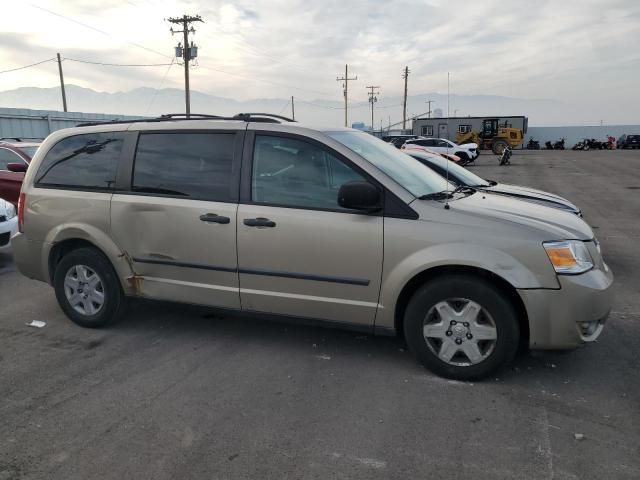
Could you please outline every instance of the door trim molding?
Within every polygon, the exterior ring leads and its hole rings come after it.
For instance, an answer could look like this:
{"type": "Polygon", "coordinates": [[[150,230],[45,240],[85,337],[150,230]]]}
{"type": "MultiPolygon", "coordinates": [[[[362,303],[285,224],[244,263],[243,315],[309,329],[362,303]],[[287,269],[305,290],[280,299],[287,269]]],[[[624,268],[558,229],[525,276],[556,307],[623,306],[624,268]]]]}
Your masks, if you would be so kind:
{"type": "Polygon", "coordinates": [[[142,263],[151,264],[172,266],[184,268],[189,268],[229,272],[244,274],[277,277],[316,281],[364,286],[370,285],[370,279],[364,279],[348,277],[341,277],[289,272],[276,271],[265,269],[258,269],[240,268],[182,262],[170,260],[158,259],[138,258],[134,257],[132,260],[137,263],[142,263]]]}
{"type": "Polygon", "coordinates": [[[240,268],[239,273],[255,275],[269,276],[307,280],[320,281],[334,283],[338,283],[354,285],[367,286],[370,284],[370,280],[357,278],[345,277],[340,277],[320,275],[278,271],[263,269],[254,269],[240,268]]]}
{"type": "Polygon", "coordinates": [[[137,263],[141,263],[163,265],[197,269],[231,272],[234,273],[238,271],[236,267],[228,267],[212,265],[190,263],[186,262],[181,262],[170,260],[139,258],[134,257],[132,260],[137,263]]]}

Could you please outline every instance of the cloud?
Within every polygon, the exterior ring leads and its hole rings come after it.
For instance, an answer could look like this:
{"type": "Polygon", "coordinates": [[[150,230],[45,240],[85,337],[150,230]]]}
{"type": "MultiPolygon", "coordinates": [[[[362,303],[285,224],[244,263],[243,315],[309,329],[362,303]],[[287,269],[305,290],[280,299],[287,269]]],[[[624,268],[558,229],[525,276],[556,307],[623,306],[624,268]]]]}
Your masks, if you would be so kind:
{"type": "MultiPolygon", "coordinates": [[[[401,72],[405,65],[410,66],[409,93],[447,91],[447,72],[451,73],[451,91],[461,94],[488,94],[530,98],[551,98],[574,103],[597,100],[598,108],[638,108],[636,85],[640,75],[640,56],[634,47],[640,40],[640,4],[634,0],[565,1],[533,0],[505,4],[503,0],[486,0],[482,2],[401,0],[327,0],[320,2],[297,0],[183,0],[104,0],[97,4],[88,0],[33,0],[52,14],[20,2],[0,17],[1,64],[9,68],[53,57],[58,50],[66,57],[76,57],[111,63],[151,63],[168,61],[179,38],[172,38],[165,17],[201,13],[205,23],[195,24],[200,66],[192,74],[192,88],[214,95],[240,99],[297,96],[305,100],[342,98],[342,88],[335,76],[343,74],[345,62],[359,79],[350,84],[350,98],[355,102],[366,102],[366,85],[381,85],[380,100],[401,94],[403,86],[401,72]]],[[[65,64],[65,75],[75,84],[105,91],[125,90],[140,87],[182,87],[182,68],[174,66],[165,79],[166,68],[103,67],[65,64]]],[[[55,69],[48,65],[0,76],[0,90],[28,85],[50,86],[56,82],[55,69]]]]}

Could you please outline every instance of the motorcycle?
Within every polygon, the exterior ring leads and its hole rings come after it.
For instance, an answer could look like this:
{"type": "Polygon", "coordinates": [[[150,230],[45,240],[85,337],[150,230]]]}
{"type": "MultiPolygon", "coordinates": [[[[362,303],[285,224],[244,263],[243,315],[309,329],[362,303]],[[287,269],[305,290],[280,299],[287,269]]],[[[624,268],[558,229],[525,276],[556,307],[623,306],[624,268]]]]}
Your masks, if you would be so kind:
{"type": "Polygon", "coordinates": [[[594,138],[592,138],[588,140],[589,149],[602,149],[603,147],[603,142],[599,141],[594,138]]]}
{"type": "Polygon", "coordinates": [[[585,139],[575,144],[572,148],[572,150],[579,151],[588,150],[589,148],[588,143],[588,139],[585,139]]]}
{"type": "Polygon", "coordinates": [[[532,150],[539,150],[540,148],[540,143],[537,141],[532,137],[530,137],[529,141],[526,148],[532,150]]]}
{"type": "Polygon", "coordinates": [[[549,150],[553,150],[553,148],[554,148],[552,143],[550,142],[552,141],[546,141],[545,144],[545,148],[549,150]]]}
{"type": "Polygon", "coordinates": [[[512,155],[512,149],[508,146],[506,146],[503,151],[500,157],[499,161],[499,165],[501,166],[511,164],[510,159],[512,155]]]}
{"type": "Polygon", "coordinates": [[[553,146],[553,149],[558,150],[564,150],[565,148],[565,138],[561,138],[560,140],[555,142],[553,146]]]}

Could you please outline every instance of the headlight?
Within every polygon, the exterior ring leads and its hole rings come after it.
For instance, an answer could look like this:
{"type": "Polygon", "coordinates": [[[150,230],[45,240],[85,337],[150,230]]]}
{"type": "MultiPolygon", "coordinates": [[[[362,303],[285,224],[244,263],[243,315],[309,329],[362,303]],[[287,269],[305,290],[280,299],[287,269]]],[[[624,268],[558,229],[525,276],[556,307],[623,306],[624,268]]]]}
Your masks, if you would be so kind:
{"type": "Polygon", "coordinates": [[[560,274],[577,274],[585,272],[593,268],[593,260],[584,242],[576,240],[544,242],[543,245],[550,260],[556,272],[560,274]]]}
{"type": "Polygon", "coordinates": [[[13,204],[7,202],[6,207],[6,216],[7,220],[9,220],[15,217],[16,213],[15,206],[14,208],[13,204]]]}

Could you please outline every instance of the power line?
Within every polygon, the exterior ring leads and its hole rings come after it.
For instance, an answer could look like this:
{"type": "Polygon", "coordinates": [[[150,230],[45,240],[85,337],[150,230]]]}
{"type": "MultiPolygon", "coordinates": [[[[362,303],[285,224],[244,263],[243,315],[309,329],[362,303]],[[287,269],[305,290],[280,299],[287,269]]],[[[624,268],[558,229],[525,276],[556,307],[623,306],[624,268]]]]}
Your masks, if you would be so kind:
{"type": "Polygon", "coordinates": [[[166,66],[170,66],[175,62],[165,63],[143,64],[128,64],[108,63],[93,61],[77,59],[69,58],[64,56],[63,61],[69,61],[87,64],[90,64],[104,66],[132,67],[147,67],[166,66]]]}
{"type": "Polygon", "coordinates": [[[158,89],[156,89],[154,93],[150,102],[145,111],[145,115],[146,115],[155,101],[156,98],[159,92],[163,87],[168,74],[175,62],[175,57],[170,64],[165,72],[164,76],[163,76],[158,89]]]}
{"type": "MultiPolygon", "coordinates": [[[[89,29],[110,37],[114,37],[114,35],[108,32],[61,14],[57,13],[53,11],[37,5],[30,3],[31,6],[35,8],[68,21],[82,26],[89,29]]],[[[134,46],[141,49],[148,51],[167,58],[172,58],[160,52],[129,40],[123,39],[124,42],[134,46]]]]}
{"type": "Polygon", "coordinates": [[[54,58],[50,58],[45,60],[28,65],[23,66],[15,68],[2,71],[0,71],[0,74],[7,73],[24,69],[36,66],[47,62],[56,61],[56,59],[54,58]]]}
{"type": "Polygon", "coordinates": [[[272,81],[264,79],[260,79],[240,74],[230,72],[216,68],[200,64],[199,67],[205,69],[214,71],[228,75],[246,79],[257,82],[262,83],[266,83],[290,89],[321,95],[326,95],[326,92],[321,92],[299,87],[295,86],[272,81]]]}

